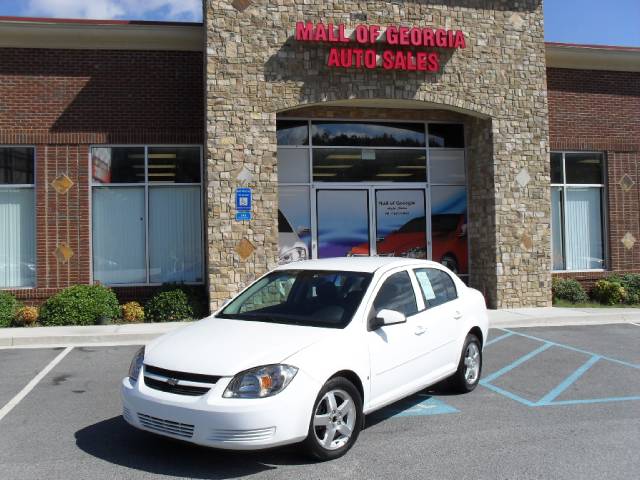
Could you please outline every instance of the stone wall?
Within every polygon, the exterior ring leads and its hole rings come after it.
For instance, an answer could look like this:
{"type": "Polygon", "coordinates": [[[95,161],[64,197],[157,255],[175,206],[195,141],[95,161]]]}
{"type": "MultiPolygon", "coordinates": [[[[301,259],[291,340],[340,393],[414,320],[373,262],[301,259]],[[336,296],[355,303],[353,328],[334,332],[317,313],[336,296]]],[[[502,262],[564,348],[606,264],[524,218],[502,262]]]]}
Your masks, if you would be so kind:
{"type": "Polygon", "coordinates": [[[292,0],[210,0],[205,3],[206,51],[206,92],[207,224],[210,297],[213,307],[275,264],[277,256],[277,185],[275,125],[277,112],[305,105],[370,101],[420,102],[421,106],[461,112],[474,118],[470,147],[470,222],[472,285],[483,289],[491,307],[546,306],[550,304],[550,218],[547,105],[541,0],[499,1],[465,0],[408,2],[292,0]],[[330,69],[326,68],[327,46],[296,43],[292,38],[297,20],[343,23],[350,27],[361,24],[428,26],[464,30],[468,47],[445,56],[439,73],[374,70],[330,69]],[[251,222],[235,222],[232,195],[239,183],[238,176],[251,178],[247,183],[255,189],[254,218],[251,222]],[[236,251],[241,240],[249,241],[256,250],[244,261],[236,251]]]}

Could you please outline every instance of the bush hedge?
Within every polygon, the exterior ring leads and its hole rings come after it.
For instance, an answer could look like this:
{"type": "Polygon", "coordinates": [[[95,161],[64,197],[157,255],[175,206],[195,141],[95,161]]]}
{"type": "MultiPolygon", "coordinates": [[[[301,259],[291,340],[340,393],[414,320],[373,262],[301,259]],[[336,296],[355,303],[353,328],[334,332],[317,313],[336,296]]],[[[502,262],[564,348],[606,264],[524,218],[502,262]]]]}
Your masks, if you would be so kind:
{"type": "Polygon", "coordinates": [[[145,314],[147,321],[154,322],[164,322],[190,320],[194,317],[193,309],[189,303],[189,299],[186,293],[180,287],[172,290],[161,291],[151,298],[145,306],[145,314]]]}
{"type": "Polygon", "coordinates": [[[94,325],[99,318],[104,317],[111,319],[118,318],[120,311],[118,301],[114,292],[110,289],[100,285],[77,285],[68,288],[49,298],[42,306],[40,310],[40,323],[47,326],[66,325],[94,325]]]}
{"type": "Polygon", "coordinates": [[[590,299],[582,286],[577,280],[568,278],[554,278],[552,282],[552,293],[554,298],[559,299],[566,300],[573,303],[581,303],[586,302],[590,299]]]}
{"type": "Polygon", "coordinates": [[[39,312],[37,307],[31,306],[25,306],[18,309],[15,314],[14,321],[14,326],[29,326],[34,325],[37,321],[39,316],[39,312]]]}
{"type": "Polygon", "coordinates": [[[132,301],[125,304],[121,307],[122,316],[122,320],[127,323],[139,323],[144,321],[145,317],[145,313],[143,308],[138,302],[132,301]]]}
{"type": "Polygon", "coordinates": [[[607,278],[608,281],[618,283],[625,289],[627,295],[626,299],[626,303],[631,304],[640,304],[640,274],[627,274],[619,275],[612,275],[607,278]]]}
{"type": "Polygon", "coordinates": [[[626,291],[620,283],[606,279],[602,279],[597,281],[591,292],[594,300],[606,305],[613,305],[624,302],[627,297],[626,291]]]}
{"type": "Polygon", "coordinates": [[[206,317],[209,313],[209,307],[208,296],[206,290],[203,286],[193,285],[188,285],[176,283],[163,284],[159,291],[159,292],[172,291],[178,289],[184,292],[187,297],[189,306],[191,307],[192,313],[192,318],[199,319],[206,317]]]}
{"type": "Polygon", "coordinates": [[[0,327],[10,327],[13,323],[16,312],[20,306],[20,304],[14,296],[7,292],[0,291],[0,327]]]}

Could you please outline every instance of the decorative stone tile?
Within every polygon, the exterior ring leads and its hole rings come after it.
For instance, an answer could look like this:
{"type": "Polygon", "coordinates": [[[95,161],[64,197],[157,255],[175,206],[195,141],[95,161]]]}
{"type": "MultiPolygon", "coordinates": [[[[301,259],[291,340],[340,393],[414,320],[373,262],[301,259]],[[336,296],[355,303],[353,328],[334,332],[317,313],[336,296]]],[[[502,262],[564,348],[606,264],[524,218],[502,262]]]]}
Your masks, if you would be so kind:
{"type": "Polygon", "coordinates": [[[52,186],[58,194],[64,194],[68,192],[70,188],[75,184],[66,174],[62,174],[57,177],[51,183],[52,186]]]}
{"type": "Polygon", "coordinates": [[[522,249],[528,251],[530,251],[533,247],[533,240],[529,233],[526,230],[522,235],[520,239],[520,244],[522,249]]]}
{"type": "Polygon", "coordinates": [[[246,239],[242,239],[238,244],[235,249],[235,250],[243,261],[250,257],[255,250],[255,246],[251,242],[246,239]]]}
{"type": "Polygon", "coordinates": [[[523,188],[527,186],[531,179],[527,169],[523,167],[520,171],[516,177],[516,180],[522,189],[523,188]]]}
{"type": "Polygon", "coordinates": [[[253,2],[250,0],[233,0],[232,5],[234,8],[240,12],[242,12],[248,8],[253,2]]]}
{"type": "Polygon", "coordinates": [[[519,29],[524,25],[524,21],[522,17],[517,13],[513,13],[509,19],[509,23],[517,29],[519,29]]]}
{"type": "Polygon", "coordinates": [[[628,192],[635,184],[633,180],[628,174],[624,174],[620,181],[619,180],[619,184],[624,192],[628,192]]]}
{"type": "Polygon", "coordinates": [[[636,242],[636,238],[629,232],[628,232],[622,237],[621,242],[627,250],[631,250],[634,246],[636,242]]]}
{"type": "Polygon", "coordinates": [[[248,183],[254,180],[254,176],[252,172],[249,171],[246,167],[247,166],[243,166],[239,173],[237,174],[236,179],[238,182],[243,183],[248,183]]]}
{"type": "Polygon", "coordinates": [[[54,252],[54,254],[59,263],[64,264],[68,263],[69,260],[73,257],[74,253],[73,249],[67,244],[63,242],[64,243],[60,243],[54,252]]]}

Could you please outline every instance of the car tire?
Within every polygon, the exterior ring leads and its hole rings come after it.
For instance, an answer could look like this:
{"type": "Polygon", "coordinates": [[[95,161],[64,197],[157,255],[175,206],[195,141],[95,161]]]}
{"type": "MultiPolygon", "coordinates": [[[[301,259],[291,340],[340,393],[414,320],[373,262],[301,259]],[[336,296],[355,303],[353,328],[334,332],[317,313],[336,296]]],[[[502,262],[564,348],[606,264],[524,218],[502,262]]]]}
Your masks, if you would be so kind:
{"type": "Polygon", "coordinates": [[[459,393],[467,393],[473,391],[477,386],[480,379],[482,368],[482,344],[474,334],[470,334],[466,337],[456,372],[449,380],[449,385],[451,389],[459,393]]]}
{"type": "Polygon", "coordinates": [[[342,377],[334,377],[327,382],[320,391],[314,404],[309,425],[308,435],[303,444],[306,453],[315,460],[325,461],[338,458],[345,454],[353,445],[357,439],[364,423],[364,416],[362,410],[362,398],[357,388],[348,380],[342,377]]]}
{"type": "Polygon", "coordinates": [[[442,258],[440,262],[440,263],[446,267],[454,273],[457,274],[459,270],[458,262],[456,258],[453,254],[445,254],[442,258]]]}

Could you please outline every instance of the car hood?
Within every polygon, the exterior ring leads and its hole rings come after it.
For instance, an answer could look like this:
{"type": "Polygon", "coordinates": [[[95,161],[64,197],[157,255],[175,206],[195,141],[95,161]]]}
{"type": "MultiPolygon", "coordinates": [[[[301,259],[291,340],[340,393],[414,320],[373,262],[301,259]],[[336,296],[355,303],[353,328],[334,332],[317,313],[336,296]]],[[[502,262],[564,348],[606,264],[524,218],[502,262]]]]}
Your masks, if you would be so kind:
{"type": "Polygon", "coordinates": [[[258,366],[283,362],[287,358],[317,342],[337,334],[340,330],[335,329],[261,322],[210,317],[160,337],[146,347],[145,364],[176,371],[221,376],[232,376],[243,370],[258,366]]]}

